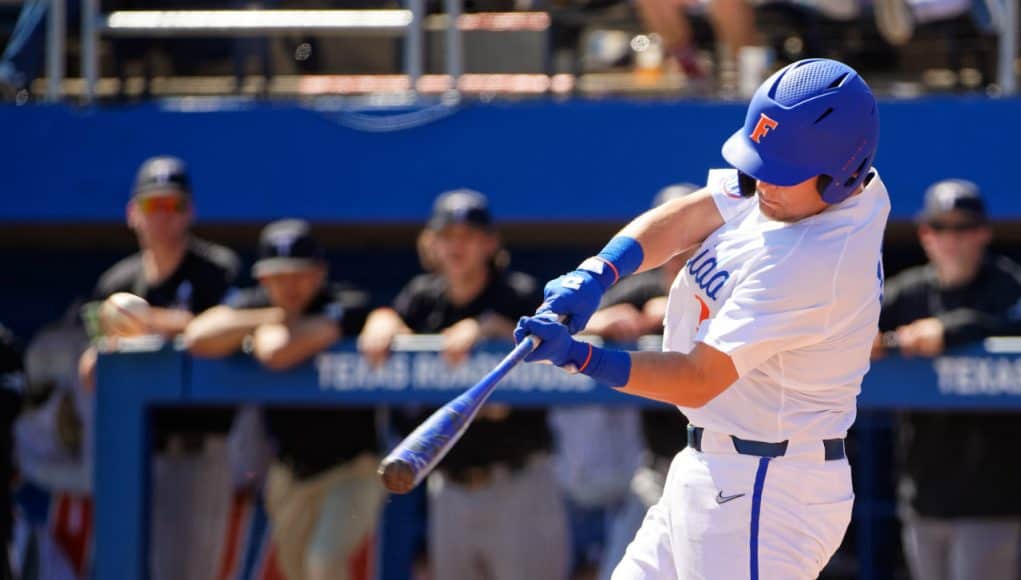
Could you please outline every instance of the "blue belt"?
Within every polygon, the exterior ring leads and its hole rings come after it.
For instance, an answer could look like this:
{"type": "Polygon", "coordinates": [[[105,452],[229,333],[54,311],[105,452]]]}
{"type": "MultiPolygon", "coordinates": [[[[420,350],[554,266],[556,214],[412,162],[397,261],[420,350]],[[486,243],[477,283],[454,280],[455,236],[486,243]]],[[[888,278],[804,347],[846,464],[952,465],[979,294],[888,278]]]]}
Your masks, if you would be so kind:
{"type": "MultiPolygon", "coordinates": [[[[776,458],[785,455],[788,445],[788,441],[772,443],[740,439],[734,436],[730,436],[736,451],[740,454],[762,457],[776,458]]],[[[840,460],[846,458],[844,439],[822,439],[825,461],[840,460]]],[[[687,445],[697,451],[702,452],[702,438],[705,428],[693,426],[689,424],[687,428],[687,445]]]]}

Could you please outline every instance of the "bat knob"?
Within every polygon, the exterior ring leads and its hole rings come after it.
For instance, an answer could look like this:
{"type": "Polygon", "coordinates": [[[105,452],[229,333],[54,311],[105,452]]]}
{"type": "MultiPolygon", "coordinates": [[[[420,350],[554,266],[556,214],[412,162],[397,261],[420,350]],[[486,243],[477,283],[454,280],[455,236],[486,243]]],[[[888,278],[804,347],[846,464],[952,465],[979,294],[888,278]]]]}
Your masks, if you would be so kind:
{"type": "Polygon", "coordinates": [[[410,463],[402,459],[387,457],[380,465],[377,472],[381,477],[384,486],[389,492],[400,494],[405,494],[411,491],[415,486],[415,474],[410,463]]]}

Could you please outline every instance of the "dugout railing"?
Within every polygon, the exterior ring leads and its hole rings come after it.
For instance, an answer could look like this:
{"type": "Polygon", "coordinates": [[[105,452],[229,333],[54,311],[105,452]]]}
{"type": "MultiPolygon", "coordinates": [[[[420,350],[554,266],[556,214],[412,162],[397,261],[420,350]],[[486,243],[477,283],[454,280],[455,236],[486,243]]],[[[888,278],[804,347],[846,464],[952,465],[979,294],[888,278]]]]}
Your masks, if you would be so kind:
{"type": "MultiPolygon", "coordinates": [[[[413,338],[398,349],[383,367],[371,368],[356,351],[353,342],[343,342],[306,364],[285,372],[268,372],[249,357],[241,355],[222,360],[200,360],[157,340],[131,341],[115,352],[102,353],[99,358],[94,449],[95,549],[93,577],[108,580],[142,579],[147,577],[148,505],[150,476],[148,410],[160,406],[193,406],[235,404],[366,405],[442,404],[478,380],[503,357],[510,345],[486,343],[462,365],[451,370],[439,355],[435,339],[413,338]]],[[[932,359],[888,357],[875,362],[864,382],[859,401],[860,415],[852,444],[857,496],[852,533],[858,579],[891,578],[892,571],[876,557],[889,539],[881,534],[882,525],[894,517],[893,500],[878,493],[892,477],[877,452],[883,412],[906,409],[958,410],[979,408],[1021,412],[1021,339],[991,339],[983,345],[932,359]]],[[[516,405],[553,405],[576,404],[634,405],[653,404],[600,386],[581,375],[570,375],[548,365],[527,364],[518,366],[498,387],[492,399],[516,405]]],[[[383,545],[381,578],[401,578],[410,563],[388,558],[383,545]]],[[[638,348],[657,349],[658,336],[642,341],[638,348]]]]}

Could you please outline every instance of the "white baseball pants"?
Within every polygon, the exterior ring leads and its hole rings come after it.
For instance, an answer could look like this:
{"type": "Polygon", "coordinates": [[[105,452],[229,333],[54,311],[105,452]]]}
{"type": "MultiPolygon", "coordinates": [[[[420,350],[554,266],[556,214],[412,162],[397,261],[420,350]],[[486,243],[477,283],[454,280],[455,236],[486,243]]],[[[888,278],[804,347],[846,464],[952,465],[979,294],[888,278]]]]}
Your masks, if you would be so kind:
{"type": "Polygon", "coordinates": [[[768,458],[738,454],[727,436],[706,432],[702,440],[702,453],[688,447],[676,456],[670,468],[663,497],[649,510],[641,527],[612,576],[613,580],[795,580],[816,578],[839,546],[850,521],[854,497],[847,459],[825,461],[822,441],[791,442],[784,457],[768,458]]]}

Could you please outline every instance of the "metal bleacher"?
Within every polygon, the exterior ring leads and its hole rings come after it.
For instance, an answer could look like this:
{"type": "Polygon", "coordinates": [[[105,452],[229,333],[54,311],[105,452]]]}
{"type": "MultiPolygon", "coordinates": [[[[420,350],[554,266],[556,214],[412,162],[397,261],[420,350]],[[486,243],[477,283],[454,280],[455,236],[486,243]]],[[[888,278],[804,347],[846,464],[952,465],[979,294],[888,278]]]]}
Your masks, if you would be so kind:
{"type": "MultiPolygon", "coordinates": [[[[172,38],[266,38],[301,35],[320,37],[382,37],[402,43],[401,68],[393,73],[362,75],[309,75],[275,78],[283,94],[375,92],[438,93],[450,91],[536,93],[570,90],[563,78],[545,75],[545,38],[551,22],[546,12],[462,14],[461,0],[444,0],[442,14],[426,15],[424,0],[405,0],[401,9],[363,10],[165,10],[100,12],[99,0],[84,0],[82,7],[80,58],[81,81],[65,78],[64,61],[66,31],[64,0],[53,0],[49,22],[46,100],[59,101],[63,94],[81,94],[85,103],[110,90],[102,86],[100,67],[103,41],[131,38],[165,39],[172,38]],[[532,70],[519,71],[498,62],[481,62],[477,54],[464,54],[464,36],[477,39],[495,32],[511,32],[533,36],[527,43],[508,41],[484,52],[488,55],[510,54],[510,60],[520,62],[526,54],[532,70]],[[426,43],[426,34],[437,37],[426,43]],[[425,74],[430,67],[437,72],[425,74]],[[495,75],[486,70],[496,68],[495,75]]],[[[218,91],[217,85],[206,83],[206,90],[218,91]]]]}
{"type": "MultiPolygon", "coordinates": [[[[573,8],[572,3],[557,3],[547,11],[489,13],[463,13],[463,0],[444,0],[441,13],[428,15],[425,0],[403,0],[401,8],[353,10],[144,10],[102,12],[98,0],[83,0],[80,27],[80,78],[66,78],[67,30],[78,23],[67,22],[66,0],[50,0],[45,93],[47,100],[58,101],[66,95],[79,96],[86,103],[113,92],[100,70],[105,42],[131,39],[269,38],[299,35],[320,38],[372,38],[399,43],[400,63],[396,70],[367,74],[331,74],[277,75],[267,93],[282,96],[341,94],[402,93],[413,99],[422,93],[541,94],[612,91],[636,79],[635,75],[623,75],[624,84],[613,82],[613,75],[586,79],[580,67],[557,66],[555,53],[556,34],[566,26],[576,29],[597,24],[603,11],[573,8]],[[471,50],[464,50],[467,37],[471,50]],[[500,37],[491,33],[512,33],[500,37]]],[[[993,20],[988,45],[995,50],[995,59],[989,54],[981,83],[990,85],[994,94],[1014,94],[1018,84],[1018,0],[975,0],[987,3],[993,20]]],[[[224,94],[233,88],[229,78],[224,83],[207,82],[203,85],[181,82],[165,94],[224,94]]],[[[677,83],[661,82],[653,87],[662,92],[677,91],[677,83]]],[[[574,45],[571,57],[579,60],[584,48],[574,45]]],[[[923,43],[915,58],[931,53],[923,43]]],[[[804,4],[810,12],[811,2],[791,3],[795,7],[804,4]]]]}

